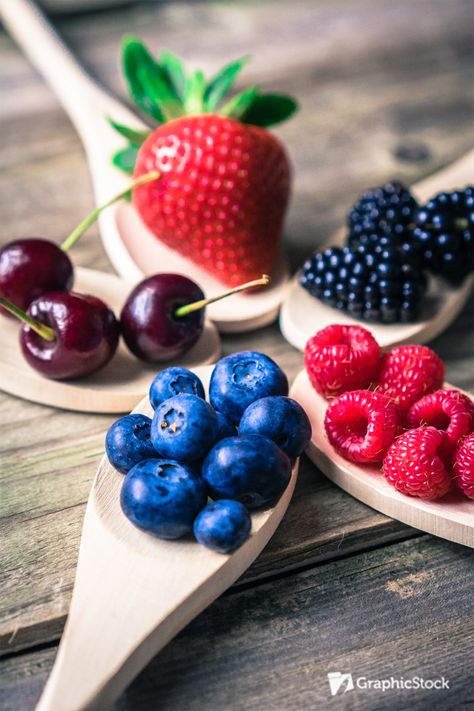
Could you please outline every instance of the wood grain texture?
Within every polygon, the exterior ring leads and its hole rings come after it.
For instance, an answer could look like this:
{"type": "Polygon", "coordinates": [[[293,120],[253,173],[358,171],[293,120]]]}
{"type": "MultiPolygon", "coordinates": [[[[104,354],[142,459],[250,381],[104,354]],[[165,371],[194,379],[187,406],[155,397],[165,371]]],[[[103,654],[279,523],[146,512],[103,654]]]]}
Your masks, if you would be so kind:
{"type": "MultiPolygon", "coordinates": [[[[472,702],[471,643],[474,627],[472,612],[472,586],[474,582],[474,551],[426,536],[364,553],[221,597],[158,655],[114,706],[115,711],[149,711],[158,705],[161,711],[229,710],[236,711],[324,709],[405,710],[469,708],[472,702]],[[353,691],[330,698],[326,672],[337,670],[371,678],[445,676],[451,685],[449,691],[353,691]]],[[[38,697],[54,656],[54,649],[48,649],[13,657],[3,663],[3,679],[0,685],[0,704],[4,711],[29,711],[38,697]]]]}
{"type": "MultiPolygon", "coordinates": [[[[303,102],[300,115],[277,132],[287,144],[295,165],[295,189],[285,235],[294,266],[341,225],[347,206],[362,189],[395,176],[412,183],[463,154],[474,145],[472,73],[472,9],[470,0],[399,0],[317,0],[271,2],[179,3],[133,3],[131,8],[60,20],[60,30],[94,74],[119,93],[123,92],[116,61],[119,37],[131,29],[158,47],[165,46],[212,71],[223,61],[251,50],[256,60],[245,76],[269,89],[294,92],[303,102]]],[[[121,701],[118,709],[150,711],[162,697],[164,708],[223,708],[233,699],[232,708],[313,709],[316,705],[406,708],[403,696],[392,704],[377,696],[328,700],[325,676],[329,660],[338,669],[428,672],[451,673],[456,682],[450,708],[469,700],[465,686],[470,628],[466,619],[472,583],[464,549],[418,537],[409,543],[383,548],[388,542],[416,533],[370,510],[332,485],[305,459],[295,499],[270,545],[239,584],[251,589],[221,599],[152,665],[121,701]],[[384,591],[386,583],[399,580],[403,590],[417,574],[428,575],[421,594],[405,598],[384,591]],[[311,567],[301,578],[290,571],[311,567]],[[306,592],[304,576],[315,574],[306,592]],[[397,620],[407,618],[408,633],[397,620]],[[229,627],[239,633],[225,638],[229,627]],[[378,545],[380,551],[361,552],[378,545]]],[[[0,536],[2,543],[0,614],[3,653],[58,639],[67,612],[85,503],[111,417],[63,413],[0,394],[0,536]]],[[[0,242],[24,235],[45,235],[60,240],[93,206],[86,163],[77,136],[52,96],[8,38],[0,33],[0,126],[3,132],[0,147],[0,242]]],[[[31,709],[51,664],[52,649],[6,659],[0,666],[3,683],[0,707],[13,711],[31,709]]],[[[447,379],[468,391],[474,387],[472,366],[474,309],[472,302],[445,334],[432,343],[447,365],[447,379]]],[[[267,351],[293,378],[301,368],[302,355],[285,343],[275,326],[254,333],[223,338],[224,353],[249,348],[267,351]]],[[[93,229],[76,247],[73,257],[82,265],[111,269],[93,229]]],[[[412,708],[447,707],[434,694],[413,699],[412,708]]]]}

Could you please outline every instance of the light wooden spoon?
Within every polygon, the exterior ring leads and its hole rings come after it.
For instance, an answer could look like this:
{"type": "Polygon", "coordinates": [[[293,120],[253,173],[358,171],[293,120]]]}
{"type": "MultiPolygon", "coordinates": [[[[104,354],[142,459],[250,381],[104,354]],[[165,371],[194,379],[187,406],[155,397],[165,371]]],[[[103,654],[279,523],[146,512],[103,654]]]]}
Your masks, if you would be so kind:
{"type": "MultiPolygon", "coordinates": [[[[474,275],[469,276],[460,287],[455,289],[450,288],[439,279],[431,278],[424,308],[419,322],[407,324],[375,324],[353,319],[350,315],[330,307],[310,295],[299,283],[299,273],[292,281],[280,314],[280,328],[287,341],[300,350],[304,350],[306,342],[317,331],[334,323],[350,325],[361,325],[370,330],[382,348],[407,343],[424,343],[428,342],[444,331],[457,316],[469,298],[474,280],[474,275]]],[[[412,186],[413,193],[423,202],[437,192],[461,188],[474,181],[474,150],[451,165],[412,186]]],[[[334,244],[342,244],[347,234],[342,230],[329,243],[334,244]]]]}
{"type": "MultiPolygon", "coordinates": [[[[123,476],[116,472],[104,456],[100,464],[89,498],[84,521],[76,578],[70,610],[53,669],[36,711],[104,711],[157,652],[240,576],[263,549],[275,531],[289,504],[297,478],[298,461],[295,465],[289,485],[273,508],[252,514],[252,534],[246,543],[232,555],[223,555],[209,551],[192,540],[162,541],[137,529],[123,516],[119,501],[123,476]]],[[[207,389],[212,367],[194,369],[207,389]]],[[[152,415],[152,408],[145,398],[134,411],[152,415]]]]}
{"type": "MultiPolygon", "coordinates": [[[[112,165],[111,157],[123,144],[123,140],[108,124],[107,117],[137,129],[146,128],[136,115],[96,84],[79,64],[31,0],[0,0],[0,16],[13,37],[51,86],[77,129],[86,151],[98,206],[104,203],[111,197],[125,189],[130,179],[112,165]]],[[[99,219],[101,237],[110,260],[117,271],[123,278],[135,283],[144,277],[160,271],[181,273],[198,282],[206,295],[222,291],[222,284],[193,263],[167,247],[150,233],[131,204],[121,202],[103,213],[99,219]]],[[[209,305],[208,316],[222,332],[237,332],[255,329],[270,323],[276,318],[288,284],[288,269],[286,260],[282,254],[271,275],[271,284],[260,292],[240,294],[229,304],[224,301],[209,305]]]]}
{"type": "Polygon", "coordinates": [[[474,548],[474,500],[469,500],[460,493],[453,492],[437,501],[428,501],[401,494],[388,484],[382,474],[379,465],[358,465],[345,459],[334,450],[325,433],[324,420],[328,402],[314,390],[305,371],[301,371],[295,380],[289,394],[302,405],[311,421],[313,434],[306,454],[328,478],[357,499],[386,515],[416,528],[446,539],[474,548]]]}
{"type": "MultiPolygon", "coordinates": [[[[118,413],[129,412],[148,392],[151,380],[157,372],[172,364],[167,363],[151,366],[147,365],[135,358],[121,341],[115,357],[101,370],[85,378],[68,381],[56,381],[45,378],[27,364],[22,355],[18,339],[18,322],[0,315],[0,389],[19,397],[42,404],[71,410],[100,413],[118,413]]],[[[74,289],[81,293],[92,294],[104,300],[118,316],[129,291],[128,285],[117,276],[85,268],[76,268],[74,289]]],[[[206,321],[204,331],[197,343],[180,359],[179,364],[185,367],[194,367],[214,362],[220,357],[220,341],[218,332],[211,321],[206,321]]]]}

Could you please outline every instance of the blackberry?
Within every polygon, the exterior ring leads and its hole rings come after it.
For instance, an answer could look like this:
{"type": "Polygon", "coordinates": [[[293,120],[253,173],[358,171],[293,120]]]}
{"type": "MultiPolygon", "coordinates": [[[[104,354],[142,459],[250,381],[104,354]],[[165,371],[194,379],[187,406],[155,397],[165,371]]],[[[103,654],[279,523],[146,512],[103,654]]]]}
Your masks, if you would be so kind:
{"type": "Polygon", "coordinates": [[[443,276],[447,281],[454,285],[459,284],[468,274],[474,270],[474,186],[467,186],[464,190],[439,193],[429,200],[416,214],[416,226],[413,232],[413,237],[422,247],[425,267],[435,274],[443,276]]]}
{"type": "Polygon", "coordinates": [[[330,247],[322,252],[314,254],[304,265],[300,283],[310,294],[328,305],[348,313],[354,318],[375,322],[389,323],[414,321],[418,318],[427,283],[424,275],[420,267],[421,253],[409,242],[398,244],[394,238],[384,237],[377,243],[372,242],[359,244],[355,247],[330,247]]]}
{"type": "Polygon", "coordinates": [[[348,215],[347,222],[349,230],[348,243],[352,245],[373,241],[382,236],[394,236],[401,237],[413,225],[415,214],[419,206],[412,194],[402,183],[394,181],[389,183],[384,186],[367,190],[354,205],[348,215]]]}

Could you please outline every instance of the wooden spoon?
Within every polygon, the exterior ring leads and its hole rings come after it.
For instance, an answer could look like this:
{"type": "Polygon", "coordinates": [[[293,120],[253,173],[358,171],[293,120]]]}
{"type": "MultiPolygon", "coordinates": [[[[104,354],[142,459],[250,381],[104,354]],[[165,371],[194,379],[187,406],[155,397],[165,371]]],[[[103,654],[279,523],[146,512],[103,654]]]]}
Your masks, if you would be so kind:
{"type": "MultiPolygon", "coordinates": [[[[299,273],[292,281],[280,314],[280,328],[286,340],[298,349],[303,351],[307,340],[317,331],[334,323],[353,325],[361,325],[371,331],[378,342],[383,348],[406,343],[427,343],[445,330],[461,311],[468,299],[474,282],[474,275],[466,278],[463,284],[456,289],[450,288],[440,279],[432,277],[420,319],[417,323],[384,325],[355,320],[349,315],[324,304],[310,295],[299,283],[299,273]]],[[[459,188],[473,181],[474,171],[474,149],[458,161],[412,186],[415,196],[421,201],[425,201],[437,192],[459,188]]],[[[331,241],[331,244],[343,244],[346,234],[342,229],[331,241]]]]}
{"type": "MultiPolygon", "coordinates": [[[[18,338],[18,322],[0,315],[0,389],[17,396],[38,403],[71,410],[100,413],[119,413],[128,412],[147,394],[150,383],[155,374],[171,364],[147,365],[135,358],[121,341],[115,357],[101,370],[83,379],[67,381],[54,381],[45,378],[27,364],[22,355],[18,338]]],[[[101,298],[118,314],[128,294],[129,286],[117,276],[83,268],[76,268],[74,289],[81,293],[92,294],[101,298]]],[[[185,367],[193,367],[214,362],[220,357],[220,340],[217,330],[211,321],[206,321],[204,330],[198,342],[184,356],[178,363],[185,367]]]]}
{"type": "MultiPolygon", "coordinates": [[[[102,711],[114,701],[137,674],[174,636],[236,580],[259,554],[275,531],[289,504],[297,478],[298,461],[295,465],[289,485],[273,508],[252,514],[252,535],[244,545],[230,556],[212,552],[191,540],[163,541],[134,527],[122,513],[119,500],[123,476],[115,471],[104,456],[100,464],[89,498],[84,521],[77,572],[70,610],[53,669],[36,711],[102,711]]],[[[207,389],[212,367],[194,369],[207,389]]],[[[151,407],[146,397],[134,411],[151,416],[151,407]]]]}
{"type": "Polygon", "coordinates": [[[334,450],[325,433],[324,423],[327,401],[314,390],[305,371],[301,371],[295,380],[289,394],[302,405],[311,420],[313,433],[311,443],[305,453],[328,478],[357,499],[386,515],[421,530],[467,546],[474,547],[474,500],[469,500],[460,493],[452,492],[438,501],[429,501],[401,494],[388,484],[377,465],[358,465],[345,459],[334,450]]]}
{"type": "MultiPolygon", "coordinates": [[[[110,197],[125,189],[130,179],[112,165],[111,158],[117,149],[123,146],[123,140],[110,126],[107,120],[108,115],[118,122],[137,129],[147,128],[136,115],[96,84],[79,64],[31,0],[0,0],[0,16],[13,37],[51,86],[69,115],[81,138],[86,151],[98,206],[105,203],[110,197]]],[[[178,272],[198,282],[206,294],[219,293],[223,285],[205,271],[166,246],[146,228],[132,205],[122,202],[105,211],[98,220],[103,243],[112,264],[120,275],[133,283],[159,271],[178,272]]],[[[223,301],[211,305],[207,313],[221,332],[239,332],[261,327],[275,320],[286,291],[289,276],[286,259],[281,255],[271,274],[271,284],[260,292],[237,295],[230,305],[223,301]]]]}

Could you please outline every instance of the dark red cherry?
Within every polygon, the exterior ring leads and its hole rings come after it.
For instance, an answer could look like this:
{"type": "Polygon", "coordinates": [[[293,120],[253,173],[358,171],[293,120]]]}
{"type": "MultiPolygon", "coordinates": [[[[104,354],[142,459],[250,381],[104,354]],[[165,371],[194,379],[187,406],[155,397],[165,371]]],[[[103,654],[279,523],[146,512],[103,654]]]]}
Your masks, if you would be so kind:
{"type": "Polygon", "coordinates": [[[124,305],[121,314],[121,328],[123,337],[130,351],[142,360],[152,363],[172,360],[184,354],[196,343],[203,331],[205,307],[209,304],[241,291],[266,285],[271,280],[267,275],[210,298],[205,298],[201,288],[194,282],[185,276],[177,274],[161,273],[145,279],[134,288],[124,305]]]}
{"type": "Polygon", "coordinates": [[[20,343],[25,358],[29,365],[48,378],[59,380],[78,378],[98,370],[108,363],[116,351],[119,338],[119,325],[113,313],[106,304],[96,297],[68,292],[50,292],[41,296],[30,304],[27,315],[34,324],[22,324],[20,334],[20,343]]]}
{"type": "MultiPolygon", "coordinates": [[[[138,185],[158,179],[160,174],[156,171],[152,171],[131,183],[128,187],[91,212],[69,235],[60,246],[51,241],[39,238],[20,239],[6,244],[0,251],[0,296],[22,310],[26,310],[31,302],[46,292],[59,291],[68,291],[73,285],[73,267],[67,252],[96,220],[103,211],[129,194],[132,189],[138,185]]],[[[10,313],[0,307],[0,313],[10,313]]]]}
{"type": "Polygon", "coordinates": [[[194,282],[183,275],[166,273],[161,273],[145,279],[132,290],[123,307],[120,318],[122,334],[126,344],[132,353],[142,360],[152,363],[172,360],[180,356],[194,345],[202,333],[204,322],[204,309],[199,309],[179,318],[175,316],[176,308],[205,298],[201,288],[194,282]]]}
{"type": "MultiPolygon", "coordinates": [[[[40,238],[26,238],[10,242],[0,249],[0,295],[21,309],[25,310],[33,300],[46,292],[68,290],[73,286],[73,265],[68,255],[56,243],[40,238]]],[[[3,309],[2,313],[9,313],[3,309]]]]}

